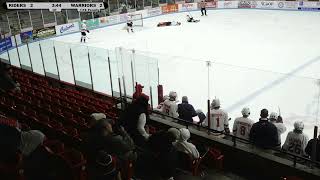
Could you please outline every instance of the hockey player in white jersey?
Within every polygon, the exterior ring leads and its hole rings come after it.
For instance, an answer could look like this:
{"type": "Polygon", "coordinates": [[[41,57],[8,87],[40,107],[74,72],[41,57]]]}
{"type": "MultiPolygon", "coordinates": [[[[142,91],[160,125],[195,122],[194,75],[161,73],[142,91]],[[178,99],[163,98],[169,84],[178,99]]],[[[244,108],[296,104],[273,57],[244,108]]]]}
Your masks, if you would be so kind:
{"type": "Polygon", "coordinates": [[[243,116],[241,117],[236,118],[233,125],[233,135],[235,135],[237,137],[244,139],[249,140],[249,135],[251,128],[254,123],[254,121],[249,118],[248,118],[250,114],[250,109],[246,107],[244,108],[243,108],[241,112],[243,116]]]}
{"type": "Polygon", "coordinates": [[[88,32],[89,34],[89,30],[87,30],[87,25],[85,24],[86,22],[87,21],[83,20],[81,26],[81,32],[80,30],[81,34],[81,42],[86,42],[87,34],[88,32]]]}
{"type": "MultiPolygon", "coordinates": [[[[228,114],[224,110],[220,109],[220,100],[218,99],[213,99],[212,104],[211,102],[210,114],[207,113],[206,119],[204,120],[203,125],[208,126],[208,118],[210,115],[210,128],[217,131],[221,132],[230,133],[229,126],[228,114]]],[[[221,133],[214,133],[214,135],[221,135],[221,133]]],[[[222,135],[221,137],[223,137],[222,135]]]]}
{"type": "Polygon", "coordinates": [[[163,104],[162,110],[162,114],[163,113],[170,116],[177,118],[179,115],[177,111],[178,109],[177,100],[176,102],[177,94],[178,93],[171,91],[169,94],[169,99],[165,100],[163,104]]]}
{"type": "Polygon", "coordinates": [[[271,112],[269,116],[269,118],[270,122],[274,124],[276,126],[278,133],[278,147],[281,148],[281,134],[282,134],[287,130],[284,124],[283,123],[278,121],[279,117],[280,116],[282,120],[282,117],[275,112],[271,112]]]}
{"type": "Polygon", "coordinates": [[[305,149],[307,145],[309,139],[306,134],[303,133],[304,125],[302,121],[298,121],[294,123],[294,130],[288,133],[284,144],[282,147],[283,150],[298,155],[302,156],[306,156],[305,149]]]}

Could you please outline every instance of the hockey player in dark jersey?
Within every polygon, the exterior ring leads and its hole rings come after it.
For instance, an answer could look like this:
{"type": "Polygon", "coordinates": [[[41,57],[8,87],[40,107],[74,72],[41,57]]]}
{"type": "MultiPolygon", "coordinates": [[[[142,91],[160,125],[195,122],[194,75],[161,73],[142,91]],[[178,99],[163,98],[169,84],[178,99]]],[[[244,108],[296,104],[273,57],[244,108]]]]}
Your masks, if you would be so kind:
{"type": "Polygon", "coordinates": [[[130,32],[134,32],[133,29],[133,22],[131,21],[132,22],[127,22],[127,30],[129,34],[130,30],[132,31],[130,32]]]}
{"type": "Polygon", "coordinates": [[[187,15],[187,22],[199,22],[201,20],[196,20],[192,17],[193,16],[187,15]]]}

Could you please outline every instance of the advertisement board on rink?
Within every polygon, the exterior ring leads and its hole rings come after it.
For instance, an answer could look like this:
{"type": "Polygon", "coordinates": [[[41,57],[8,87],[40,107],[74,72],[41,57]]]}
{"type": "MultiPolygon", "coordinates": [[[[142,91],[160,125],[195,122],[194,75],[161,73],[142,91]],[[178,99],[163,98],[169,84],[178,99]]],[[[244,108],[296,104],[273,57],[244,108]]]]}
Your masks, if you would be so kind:
{"type": "Polygon", "coordinates": [[[257,3],[256,8],[261,9],[273,9],[277,8],[277,2],[275,1],[257,1],[257,3]]]}
{"type": "Polygon", "coordinates": [[[162,13],[163,14],[171,13],[178,12],[178,4],[169,4],[171,5],[166,5],[161,7],[162,13]]]}
{"type": "Polygon", "coordinates": [[[256,8],[257,6],[257,1],[250,1],[246,0],[242,0],[238,2],[238,8],[256,8]]]}
{"type": "Polygon", "coordinates": [[[119,15],[115,15],[111,16],[107,16],[107,23],[108,25],[115,24],[120,22],[120,18],[119,15]]]}
{"type": "Polygon", "coordinates": [[[182,3],[184,4],[179,4],[179,11],[186,11],[197,10],[198,8],[197,3],[182,3]]]}
{"type": "Polygon", "coordinates": [[[79,26],[78,22],[72,22],[74,23],[70,23],[61,25],[55,26],[56,30],[56,34],[58,35],[71,33],[74,32],[79,31],[79,26]]]}
{"type": "Polygon", "coordinates": [[[297,2],[295,1],[276,1],[276,5],[275,9],[283,9],[290,10],[297,9],[297,2]]]}
{"type": "Polygon", "coordinates": [[[218,1],[217,4],[217,8],[222,8],[220,9],[226,8],[224,9],[234,8],[238,8],[238,1],[218,1]]]}
{"type": "MultiPolygon", "coordinates": [[[[217,2],[215,1],[208,1],[210,2],[206,2],[206,7],[209,8],[217,8],[217,2]]],[[[200,3],[198,3],[198,7],[200,8],[200,3]]]]}

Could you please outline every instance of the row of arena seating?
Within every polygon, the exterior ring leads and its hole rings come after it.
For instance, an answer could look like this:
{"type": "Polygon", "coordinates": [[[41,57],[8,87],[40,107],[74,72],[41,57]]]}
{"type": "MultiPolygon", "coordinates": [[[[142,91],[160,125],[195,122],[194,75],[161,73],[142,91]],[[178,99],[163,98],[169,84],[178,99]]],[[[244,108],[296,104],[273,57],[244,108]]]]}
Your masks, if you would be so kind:
{"type": "MultiPolygon", "coordinates": [[[[48,159],[58,158],[60,161],[60,165],[64,165],[63,166],[69,174],[70,180],[87,180],[86,164],[87,162],[85,157],[82,152],[73,148],[66,147],[64,143],[58,140],[50,140],[46,139],[44,143],[38,148],[45,152],[46,156],[49,156],[48,159]]],[[[26,162],[21,154],[17,153],[15,158],[12,161],[5,163],[0,162],[0,173],[1,179],[23,180],[25,179],[26,168],[28,168],[26,162]]],[[[31,129],[28,125],[22,123],[21,125],[22,129],[31,129]]],[[[47,166],[45,163],[43,166],[47,166]]],[[[35,162],[38,163],[40,162],[35,162]]]]}
{"type": "Polygon", "coordinates": [[[0,107],[5,110],[7,114],[18,119],[18,120],[34,127],[45,131],[49,135],[60,137],[66,137],[70,142],[75,141],[81,141],[80,132],[88,128],[88,121],[90,113],[101,112],[106,114],[108,118],[117,119],[117,110],[115,107],[115,102],[110,96],[103,99],[94,96],[96,95],[90,91],[87,94],[70,88],[66,84],[65,86],[69,88],[62,88],[60,87],[56,88],[50,85],[48,78],[40,75],[37,75],[27,71],[13,68],[12,74],[13,78],[19,82],[21,86],[21,93],[2,93],[0,99],[0,107]]]}

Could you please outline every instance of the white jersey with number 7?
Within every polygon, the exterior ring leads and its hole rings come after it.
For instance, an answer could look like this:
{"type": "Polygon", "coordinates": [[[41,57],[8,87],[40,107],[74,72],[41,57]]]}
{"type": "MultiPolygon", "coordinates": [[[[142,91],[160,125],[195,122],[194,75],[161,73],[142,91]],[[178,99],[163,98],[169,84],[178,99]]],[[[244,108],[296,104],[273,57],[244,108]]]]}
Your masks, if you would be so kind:
{"type": "MultiPolygon", "coordinates": [[[[228,119],[228,115],[224,110],[220,109],[211,109],[210,114],[210,128],[214,130],[222,132],[223,131],[227,128],[228,128],[229,123],[228,119]]],[[[208,115],[207,113],[207,117],[204,121],[204,125],[207,126],[208,126],[208,115]]]]}

